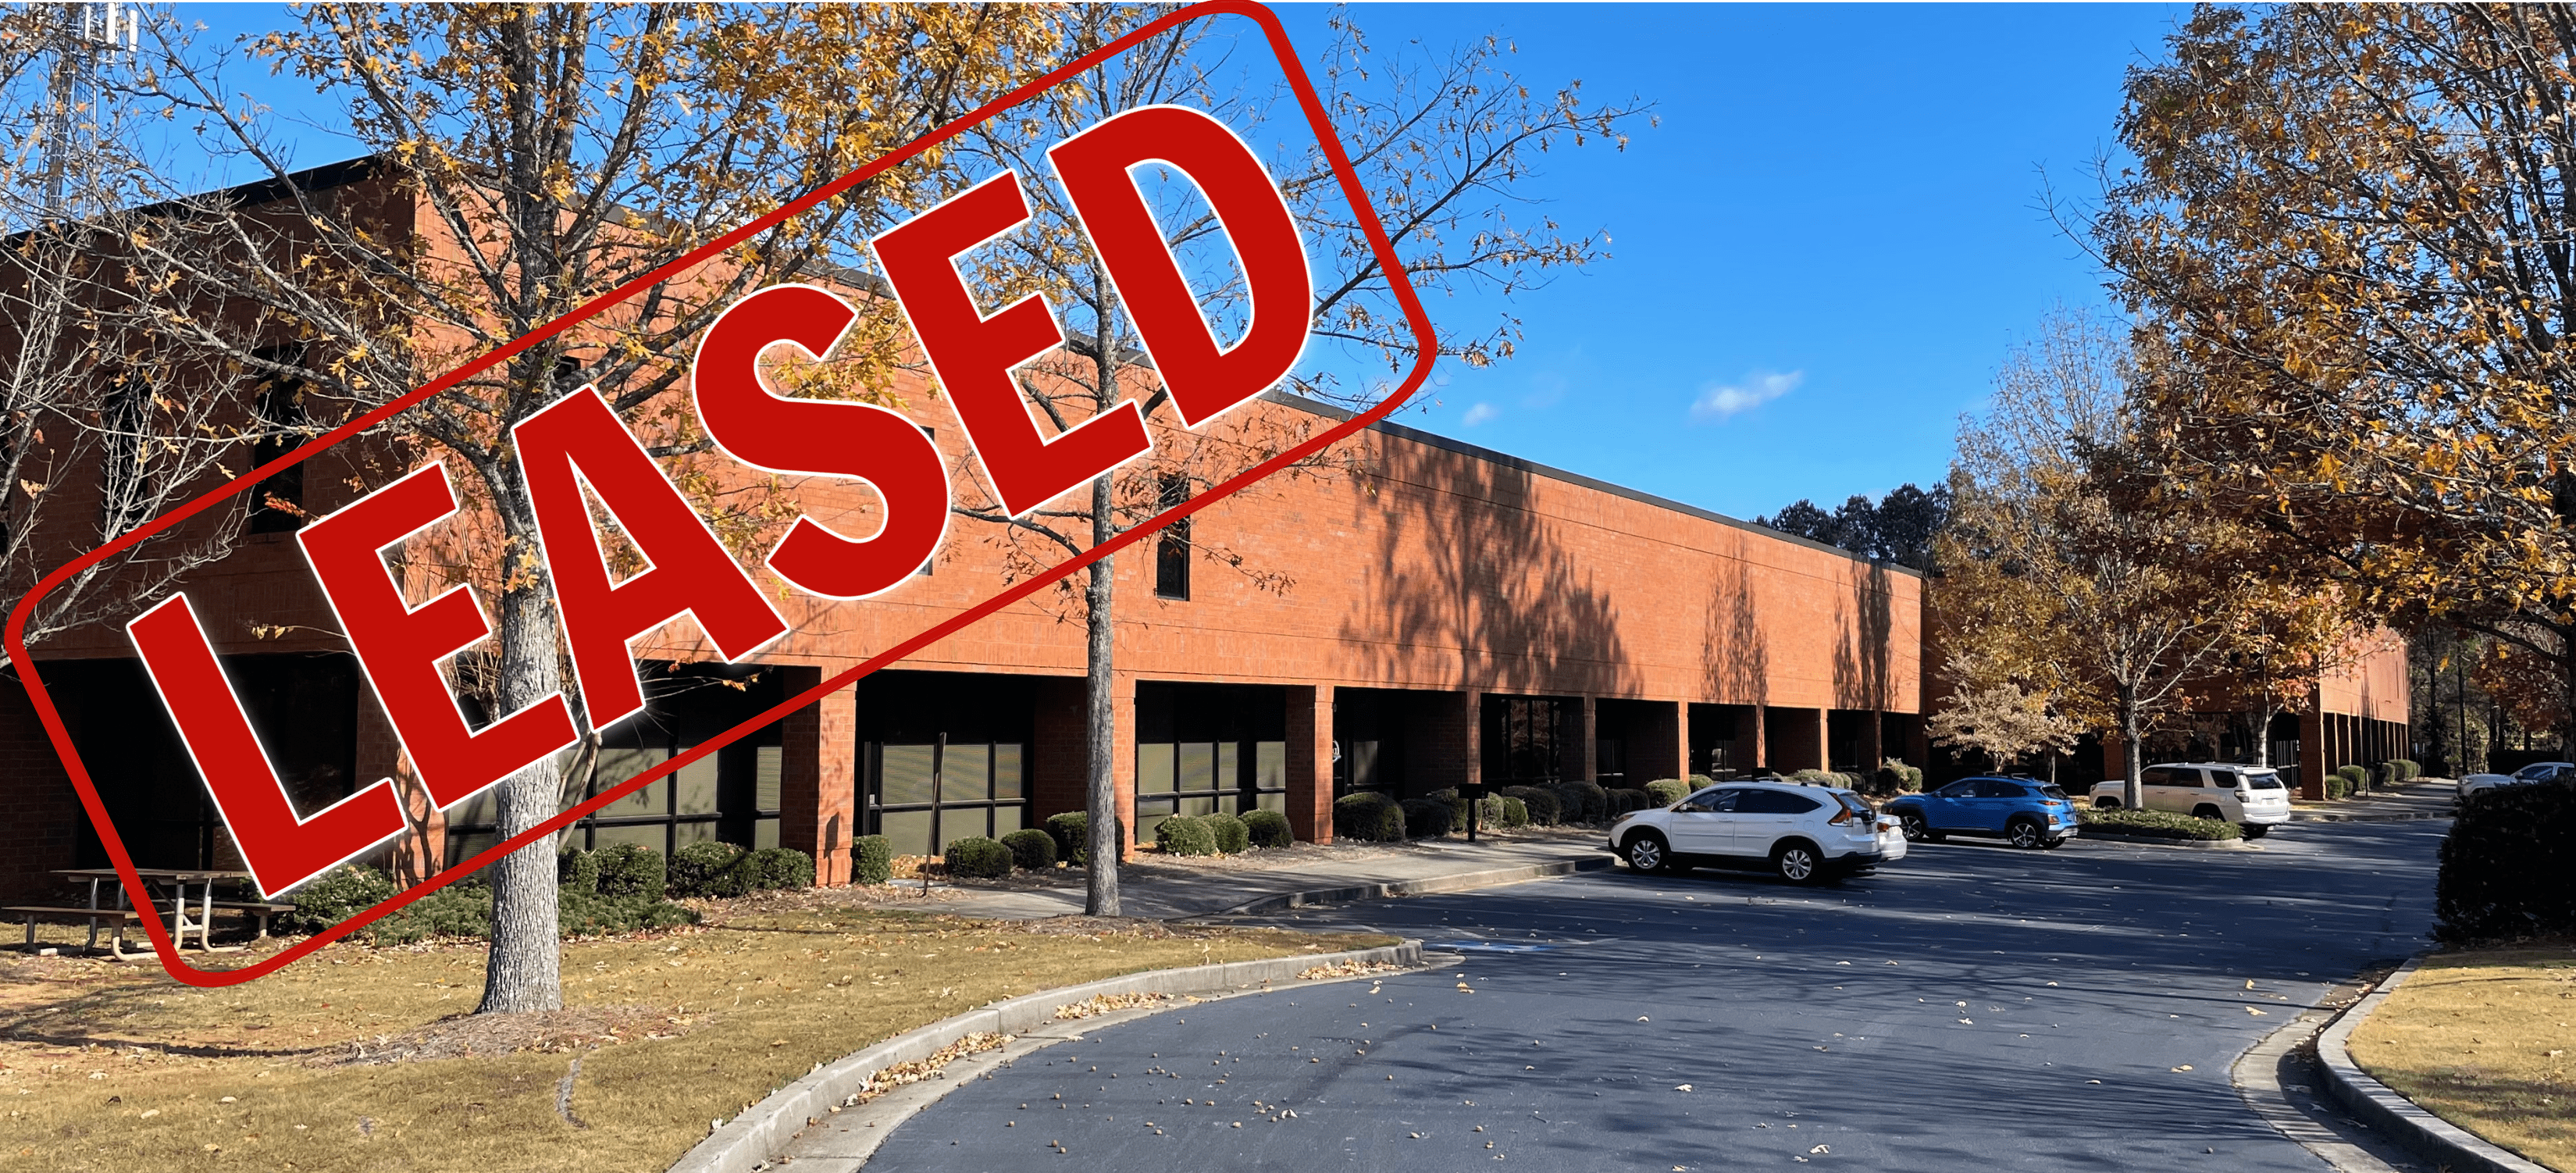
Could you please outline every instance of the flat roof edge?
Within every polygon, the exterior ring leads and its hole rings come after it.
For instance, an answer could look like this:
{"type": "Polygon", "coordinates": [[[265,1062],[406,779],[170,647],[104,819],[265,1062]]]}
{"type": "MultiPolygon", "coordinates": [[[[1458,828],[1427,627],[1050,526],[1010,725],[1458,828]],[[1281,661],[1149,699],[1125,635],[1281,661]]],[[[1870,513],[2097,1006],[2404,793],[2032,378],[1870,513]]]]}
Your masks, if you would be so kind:
{"type": "MultiPolygon", "coordinates": [[[[1922,579],[1925,572],[1897,563],[1877,561],[1845,549],[1590,476],[1539,463],[1435,433],[1383,420],[1369,427],[1395,437],[1536,475],[1588,488],[1795,545],[1838,555],[1855,562],[1922,579]]],[[[1329,403],[1285,391],[1271,390],[1261,396],[1267,401],[1344,422],[1356,417],[1357,413],[1329,403]]]]}

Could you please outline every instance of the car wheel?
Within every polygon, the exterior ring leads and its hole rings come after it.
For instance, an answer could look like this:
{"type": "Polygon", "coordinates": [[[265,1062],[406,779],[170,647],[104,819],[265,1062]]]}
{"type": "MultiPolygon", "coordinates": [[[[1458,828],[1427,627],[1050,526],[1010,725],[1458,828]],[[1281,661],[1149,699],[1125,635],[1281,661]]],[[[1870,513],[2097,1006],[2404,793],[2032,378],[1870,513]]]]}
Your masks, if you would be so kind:
{"type": "Polygon", "coordinates": [[[1900,815],[1900,824],[1904,838],[1911,842],[1939,841],[1940,836],[1929,828],[1928,823],[1921,814],[1909,811],[1900,815]]]}
{"type": "Polygon", "coordinates": [[[2015,819],[2008,826],[2006,832],[2007,841],[2015,848],[2026,849],[2035,849],[2040,847],[2045,837],[2041,828],[2036,821],[2028,819],[2015,819]]]}
{"type": "Polygon", "coordinates": [[[2094,800],[2094,808],[2100,810],[2121,810],[2122,804],[2118,798],[2102,797],[2094,800]]]}
{"type": "Polygon", "coordinates": [[[2249,823],[2241,825],[2242,836],[2247,839],[2256,839],[2266,836],[2272,827],[2267,824],[2253,824],[2249,823]]]}
{"type": "Polygon", "coordinates": [[[1673,871],[1673,864],[1670,849],[1661,835],[1650,830],[1631,836],[1624,848],[1623,858],[1632,870],[1647,874],[1658,874],[1673,871]]]}
{"type": "Polygon", "coordinates": [[[1783,880],[1804,885],[1818,883],[1826,878],[1824,861],[1819,850],[1810,844],[1793,841],[1776,848],[1771,858],[1776,872],[1783,880]]]}
{"type": "Polygon", "coordinates": [[[2044,850],[2054,850],[2063,846],[2067,841],[2066,837],[2060,836],[2044,840],[2039,846],[2044,850]]]}
{"type": "Polygon", "coordinates": [[[2215,821],[2224,819],[2223,813],[2220,808],[2212,804],[2201,804],[2192,810],[2192,817],[2206,819],[2215,821]]]}

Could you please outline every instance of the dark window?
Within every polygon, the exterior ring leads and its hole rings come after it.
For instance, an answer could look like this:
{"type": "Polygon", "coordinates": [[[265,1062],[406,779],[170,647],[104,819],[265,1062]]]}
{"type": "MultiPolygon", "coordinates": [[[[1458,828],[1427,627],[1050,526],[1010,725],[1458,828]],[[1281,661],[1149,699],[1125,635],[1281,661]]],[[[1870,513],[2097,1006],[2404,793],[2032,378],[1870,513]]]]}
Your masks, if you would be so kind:
{"type": "Polygon", "coordinates": [[[138,379],[120,376],[106,393],[100,420],[106,436],[102,446],[101,533],[112,538],[146,519],[149,513],[149,460],[144,434],[150,422],[151,390],[138,379]]]}
{"type": "Polygon", "coordinates": [[[1983,780],[1978,783],[1976,796],[1982,798],[2017,799],[2027,797],[2027,791],[2021,784],[1999,780],[1983,780]]]}
{"type": "MultiPolygon", "coordinates": [[[[1150,842],[1165,816],[1286,810],[1287,768],[1286,697],[1276,686],[1187,685],[1140,681],[1136,695],[1136,760],[1135,837],[1150,842]]],[[[1379,783],[1375,742],[1343,741],[1344,766],[1358,773],[1355,782],[1379,783]],[[1361,746],[1372,747],[1363,761],[1361,746]]]]}
{"type": "Polygon", "coordinates": [[[1746,790],[1736,809],[1741,813],[1756,814],[1804,814],[1818,809],[1822,804],[1806,796],[1783,791],[1765,790],[1746,790]]]}
{"type": "Polygon", "coordinates": [[[1949,785],[1936,792],[1941,797],[1953,799],[1967,798],[1976,795],[1978,785],[1972,780],[1964,780],[1949,785]]]}
{"type": "MultiPolygon", "coordinates": [[[[301,381],[270,377],[261,383],[254,405],[260,434],[254,445],[253,465],[262,465],[300,446],[307,437],[303,432],[309,420],[301,381]]],[[[304,525],[303,504],[304,469],[301,462],[264,478],[251,493],[250,531],[254,533],[292,532],[304,525]]],[[[299,355],[298,347],[279,347],[255,352],[255,357],[290,363],[299,355]]]]}
{"type": "Polygon", "coordinates": [[[2257,772],[2248,775],[2250,788],[2257,790],[2277,790],[2284,788],[2278,773],[2269,772],[2257,772]]]}
{"type": "Polygon", "coordinates": [[[2037,789],[2042,797],[2062,801],[2068,798],[2067,792],[2055,785],[2043,785],[2037,789]]]}
{"type": "MultiPolygon", "coordinates": [[[[1184,601],[1189,598],[1190,540],[1191,518],[1184,517],[1167,525],[1158,536],[1155,568],[1157,597],[1184,601]]],[[[1190,496],[1187,476],[1179,474],[1166,474],[1161,478],[1159,507],[1166,510],[1187,502],[1190,496]]]]}
{"type": "Polygon", "coordinates": [[[2198,784],[2195,772],[2156,767],[2144,769],[2141,773],[2141,785],[2194,786],[2198,784]]]}
{"type": "Polygon", "coordinates": [[[1685,804],[1689,809],[1716,812],[1731,812],[1737,809],[1738,800],[1745,791],[1730,789],[1704,791],[1691,797],[1685,804]]]}

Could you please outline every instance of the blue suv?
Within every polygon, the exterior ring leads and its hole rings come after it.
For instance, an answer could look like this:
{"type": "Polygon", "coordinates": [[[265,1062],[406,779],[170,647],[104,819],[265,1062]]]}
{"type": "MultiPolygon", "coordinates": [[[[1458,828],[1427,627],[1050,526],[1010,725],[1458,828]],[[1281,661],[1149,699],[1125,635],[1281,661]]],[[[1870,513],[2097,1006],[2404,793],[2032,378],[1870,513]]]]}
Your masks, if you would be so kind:
{"type": "Polygon", "coordinates": [[[1951,834],[2001,837],[2017,848],[2050,849],[2077,835],[2077,815],[2065,792],[2055,785],[2028,779],[1982,776],[1959,780],[1928,793],[1904,795],[1888,804],[1884,812],[1896,816],[1908,841],[1938,841],[1951,834]]]}

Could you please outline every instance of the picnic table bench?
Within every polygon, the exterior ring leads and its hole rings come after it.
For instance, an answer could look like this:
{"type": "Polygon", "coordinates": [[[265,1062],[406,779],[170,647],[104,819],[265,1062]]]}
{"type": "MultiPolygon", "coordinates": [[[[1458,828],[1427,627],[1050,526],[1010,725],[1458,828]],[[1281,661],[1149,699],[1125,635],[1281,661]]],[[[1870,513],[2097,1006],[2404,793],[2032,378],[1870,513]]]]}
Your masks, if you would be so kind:
{"type": "MultiPolygon", "coordinates": [[[[270,920],[293,906],[257,900],[215,900],[214,889],[217,884],[245,884],[253,878],[245,870],[138,868],[136,872],[150,896],[148,911],[158,916],[169,928],[175,945],[184,948],[193,929],[200,948],[208,952],[235,951],[241,946],[213,946],[210,939],[212,916],[218,907],[241,912],[256,919],[261,937],[266,936],[270,920]]],[[[128,894],[115,868],[58,869],[54,874],[73,883],[87,882],[87,899],[84,905],[7,905],[5,912],[26,921],[26,943],[32,947],[37,919],[87,920],[91,932],[84,948],[98,949],[101,922],[115,925],[106,950],[115,960],[128,960],[125,937],[128,926],[140,920],[147,910],[128,907],[128,894]],[[101,901],[108,892],[114,894],[113,906],[101,901]]]]}

